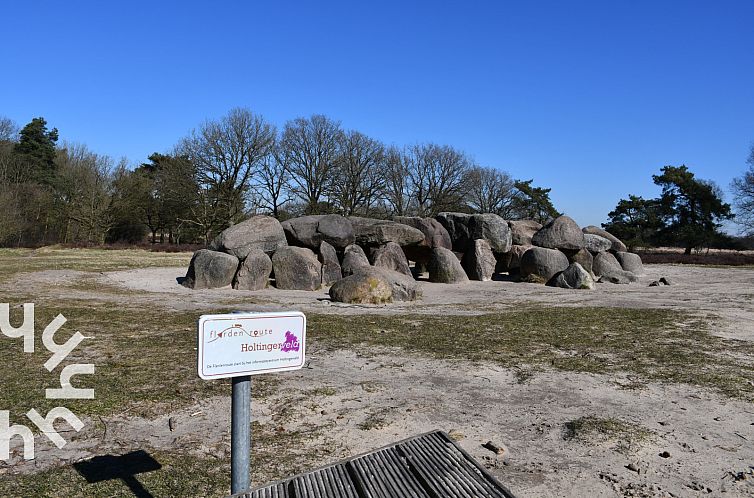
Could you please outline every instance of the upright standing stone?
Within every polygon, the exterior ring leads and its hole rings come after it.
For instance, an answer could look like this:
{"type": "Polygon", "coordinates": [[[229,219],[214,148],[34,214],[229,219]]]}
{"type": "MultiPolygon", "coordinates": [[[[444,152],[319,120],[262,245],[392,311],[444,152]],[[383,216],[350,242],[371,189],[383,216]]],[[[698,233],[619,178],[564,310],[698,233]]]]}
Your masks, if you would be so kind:
{"type": "Polygon", "coordinates": [[[521,257],[520,268],[521,277],[534,282],[545,283],[550,280],[553,276],[567,268],[569,264],[568,260],[565,254],[558,250],[539,247],[532,247],[521,257]]]}
{"type": "Polygon", "coordinates": [[[321,284],[321,265],[314,253],[310,249],[306,248],[288,246],[277,250],[272,258],[273,268],[275,276],[276,287],[280,289],[299,290],[316,290],[320,288],[321,284]]]}
{"type": "Polygon", "coordinates": [[[321,278],[322,285],[330,285],[342,278],[342,271],[335,248],[327,242],[321,241],[319,249],[319,259],[322,265],[321,278]]]}
{"type": "Polygon", "coordinates": [[[268,255],[260,249],[254,248],[249,253],[239,267],[233,280],[233,288],[239,290],[260,290],[267,287],[272,270],[272,262],[268,255]]]}
{"type": "Polygon", "coordinates": [[[355,244],[353,244],[346,247],[341,265],[343,277],[346,277],[352,275],[356,269],[365,266],[369,267],[370,265],[368,258],[361,247],[355,244]]]}
{"type": "Polygon", "coordinates": [[[239,264],[239,259],[232,255],[206,249],[202,249],[195,252],[192,258],[185,278],[182,284],[186,287],[194,289],[205,289],[223,287],[227,286],[231,284],[239,264]]]}
{"type": "Polygon", "coordinates": [[[489,244],[486,240],[479,239],[474,241],[472,246],[465,254],[462,261],[462,265],[465,270],[468,277],[472,280],[487,281],[491,280],[494,274],[497,261],[493,252],[489,244]]]}
{"type": "Polygon", "coordinates": [[[579,263],[571,263],[566,269],[555,276],[548,284],[555,287],[559,287],[569,289],[593,289],[596,287],[593,279],[589,272],[584,269],[579,263]]]}
{"type": "Polygon", "coordinates": [[[616,252],[615,255],[616,258],[623,270],[632,272],[637,275],[640,275],[644,273],[643,266],[640,256],[638,254],[627,252],[616,252]]]}
{"type": "Polygon", "coordinates": [[[608,252],[602,252],[595,255],[592,270],[595,276],[600,277],[600,282],[605,282],[625,284],[639,280],[634,274],[623,269],[614,255],[608,252]]]}
{"type": "Polygon", "coordinates": [[[399,245],[393,242],[388,242],[388,243],[378,248],[374,251],[373,266],[376,267],[392,270],[410,276],[412,275],[409,266],[407,259],[403,251],[399,245]]]}
{"type": "Polygon", "coordinates": [[[468,278],[456,255],[450,250],[443,248],[436,248],[432,250],[432,256],[428,266],[430,282],[443,283],[460,283],[467,282],[468,278]]]}
{"type": "Polygon", "coordinates": [[[593,256],[591,252],[585,248],[578,251],[569,253],[567,256],[570,263],[578,263],[581,267],[583,269],[590,273],[592,272],[593,262],[593,256]]]}

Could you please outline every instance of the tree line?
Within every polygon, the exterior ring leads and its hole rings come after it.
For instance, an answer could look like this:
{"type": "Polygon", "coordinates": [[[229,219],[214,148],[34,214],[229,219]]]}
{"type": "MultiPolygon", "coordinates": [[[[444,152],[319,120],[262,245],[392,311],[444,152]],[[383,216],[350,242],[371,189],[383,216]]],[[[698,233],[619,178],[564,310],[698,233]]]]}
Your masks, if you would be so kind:
{"type": "Polygon", "coordinates": [[[730,236],[721,230],[724,222],[735,219],[747,238],[754,237],[754,144],[748,157],[749,169],[742,176],[734,179],[731,184],[734,197],[734,206],[724,202],[722,190],[713,182],[697,178],[685,165],[663,167],[658,175],[652,175],[653,182],[662,189],[660,197],[649,199],[634,195],[619,201],[615,209],[608,214],[609,221],[603,224],[604,228],[620,238],[631,248],[667,245],[683,247],[686,254],[705,248],[726,248],[739,249],[744,248],[743,239],[730,236]]]}
{"type": "Polygon", "coordinates": [[[153,242],[206,243],[219,231],[253,214],[266,213],[282,219],[300,215],[333,213],[384,218],[395,216],[433,216],[442,211],[491,212],[508,219],[534,219],[543,223],[559,215],[549,197],[550,189],[533,185],[533,180],[516,180],[502,170],[478,165],[469,155],[451,146],[428,143],[399,147],[385,144],[358,131],[344,129],[339,122],[321,114],[288,121],[280,130],[250,109],[235,108],[218,120],[207,120],[175,144],[170,153],[152,153],[144,163],[131,169],[125,160],[115,161],[78,144],[60,143],[58,129],[49,129],[45,118],[36,118],[20,129],[10,120],[0,118],[0,205],[5,217],[0,229],[0,244],[18,246],[64,243],[138,242],[148,236],[153,242]]]}
{"type": "MultiPolygon", "coordinates": [[[[339,122],[321,114],[289,120],[280,130],[250,109],[235,108],[219,119],[205,121],[174,145],[170,153],[155,153],[135,168],[76,143],[59,143],[58,129],[49,129],[44,118],[34,118],[21,129],[7,118],[0,118],[0,246],[30,246],[57,243],[98,244],[121,241],[131,242],[206,243],[221,230],[253,214],[266,213],[283,220],[298,215],[334,213],[382,218],[397,216],[433,216],[443,211],[496,213],[506,219],[532,219],[544,223],[560,214],[549,199],[550,189],[533,185],[533,180],[516,180],[502,170],[478,165],[469,155],[451,146],[429,143],[404,146],[387,145],[358,131],[344,129],[339,122]]],[[[721,231],[724,222],[734,219],[750,237],[754,236],[754,145],[748,158],[749,169],[732,181],[733,206],[724,202],[721,189],[715,183],[699,179],[685,166],[665,166],[652,180],[663,190],[659,198],[647,199],[633,195],[619,201],[603,226],[632,247],[668,245],[685,247],[686,252],[703,247],[735,247],[735,240],[721,231]]]]}

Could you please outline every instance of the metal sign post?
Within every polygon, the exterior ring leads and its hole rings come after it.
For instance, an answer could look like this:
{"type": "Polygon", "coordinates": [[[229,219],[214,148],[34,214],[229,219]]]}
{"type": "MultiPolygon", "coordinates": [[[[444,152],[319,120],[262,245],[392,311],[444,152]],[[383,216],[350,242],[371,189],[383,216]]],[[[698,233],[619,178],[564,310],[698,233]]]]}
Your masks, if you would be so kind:
{"type": "Polygon", "coordinates": [[[306,317],[301,312],[281,312],[277,313],[238,313],[200,316],[198,327],[198,376],[205,380],[232,378],[231,435],[231,490],[233,494],[249,490],[250,474],[251,375],[296,370],[303,367],[305,358],[306,317]]]}
{"type": "Polygon", "coordinates": [[[231,493],[236,494],[249,488],[250,462],[250,445],[251,401],[250,396],[251,376],[232,377],[231,437],[231,493]]]}

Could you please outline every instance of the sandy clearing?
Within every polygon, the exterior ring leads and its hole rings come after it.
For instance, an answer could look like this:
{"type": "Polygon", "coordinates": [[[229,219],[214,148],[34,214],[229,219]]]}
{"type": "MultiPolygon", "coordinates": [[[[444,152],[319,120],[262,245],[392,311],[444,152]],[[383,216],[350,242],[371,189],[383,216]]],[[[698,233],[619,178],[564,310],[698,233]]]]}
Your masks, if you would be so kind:
{"type": "MultiPolygon", "coordinates": [[[[545,372],[521,385],[509,369],[458,361],[430,360],[396,350],[381,349],[367,352],[322,350],[311,352],[309,368],[285,375],[285,390],[269,399],[253,402],[254,419],[263,424],[274,423],[289,431],[305,430],[316,436],[304,445],[287,449],[314,468],[412,435],[439,428],[463,435],[459,443],[520,497],[602,496],[686,496],[698,495],[693,488],[708,489],[712,495],[743,496],[754,492],[752,480],[736,482],[731,475],[749,471],[754,462],[754,406],[685,386],[649,385],[639,391],[619,388],[626,378],[567,373],[545,372]],[[622,442],[614,439],[593,443],[564,439],[564,423],[584,416],[613,417],[645,427],[654,434],[647,440],[619,452],[622,442]],[[489,440],[506,446],[510,455],[503,460],[480,446],[489,440]],[[283,422],[273,417],[283,405],[288,412],[283,422]],[[313,390],[328,387],[330,395],[312,394],[313,390]],[[640,474],[625,467],[633,462],[640,468],[640,474]],[[670,459],[659,455],[668,450],[670,459]]],[[[150,420],[121,417],[106,418],[107,431],[90,421],[87,425],[89,433],[82,433],[62,451],[43,444],[38,450],[38,462],[84,458],[109,452],[123,453],[141,448],[180,449],[197,454],[223,456],[228,452],[229,397],[215,397],[191,407],[150,420]],[[174,418],[175,432],[169,429],[168,418],[174,418]]],[[[257,468],[254,478],[259,482],[275,477],[257,468]]],[[[34,463],[19,463],[14,471],[35,471],[34,463]]]]}
{"type": "MultiPolygon", "coordinates": [[[[281,424],[286,431],[308,431],[313,437],[291,450],[304,468],[311,468],[436,428],[462,433],[460,444],[519,496],[645,496],[754,495],[754,476],[737,482],[732,476],[754,471],[754,406],[687,385],[650,384],[634,391],[621,386],[633,384],[626,375],[591,375],[541,370],[525,383],[519,383],[513,370],[494,365],[432,359],[388,349],[309,350],[309,368],[285,375],[285,387],[267,399],[254,401],[254,416],[261,424],[281,424]],[[617,439],[591,443],[564,439],[564,423],[584,416],[613,417],[646,428],[655,435],[630,449],[617,439]],[[480,446],[488,440],[504,444],[511,453],[505,462],[480,446]],[[326,387],[333,390],[332,395],[313,394],[313,390],[326,387]],[[625,468],[635,462],[641,473],[625,468]],[[672,455],[666,459],[658,455],[665,450],[672,455]]],[[[251,310],[300,309],[304,311],[345,315],[418,313],[471,314],[509,309],[520,305],[591,306],[675,309],[714,317],[716,335],[754,341],[754,269],[646,265],[647,274],[637,283],[626,286],[600,284],[596,291],[573,291],[505,281],[477,282],[453,286],[423,282],[424,298],[416,303],[398,303],[382,306],[354,306],[328,302],[327,292],[283,291],[272,288],[255,292],[220,289],[194,291],[181,287],[175,280],[184,274],[183,268],[150,268],[97,274],[67,270],[50,270],[19,275],[10,285],[33,285],[35,295],[87,299],[106,305],[154,306],[174,310],[246,309],[251,310]],[[648,287],[649,282],[663,276],[672,280],[672,286],[648,287]]],[[[107,431],[99,420],[88,420],[85,428],[62,451],[40,441],[36,462],[17,462],[0,472],[25,472],[103,454],[153,448],[224,458],[228,452],[229,397],[214,397],[150,420],[122,415],[103,419],[107,431]],[[178,425],[170,432],[167,420],[172,417],[178,425]]],[[[258,469],[255,478],[258,483],[280,477],[258,469]]]]}
{"type": "MultiPolygon", "coordinates": [[[[450,285],[422,282],[424,295],[421,301],[383,305],[349,305],[330,302],[326,289],[314,292],[281,290],[270,288],[260,291],[238,291],[228,288],[195,291],[178,285],[177,279],[185,274],[182,268],[151,268],[101,273],[96,280],[105,286],[128,293],[97,293],[72,289],[68,297],[143,303],[178,310],[205,309],[212,305],[242,309],[267,311],[295,307],[303,311],[345,314],[380,313],[384,314],[417,313],[468,314],[506,309],[518,305],[536,303],[557,306],[595,306],[641,308],[667,308],[694,312],[716,317],[714,334],[728,338],[754,341],[754,269],[706,267],[685,265],[645,265],[646,272],[637,283],[627,285],[599,284],[595,291],[576,291],[508,281],[470,282],[466,284],[450,285]],[[650,282],[666,276],[672,282],[671,286],[649,287],[650,282]]],[[[26,285],[34,285],[43,289],[50,286],[63,287],[92,274],[67,270],[50,270],[25,275],[19,279],[26,285]]]]}

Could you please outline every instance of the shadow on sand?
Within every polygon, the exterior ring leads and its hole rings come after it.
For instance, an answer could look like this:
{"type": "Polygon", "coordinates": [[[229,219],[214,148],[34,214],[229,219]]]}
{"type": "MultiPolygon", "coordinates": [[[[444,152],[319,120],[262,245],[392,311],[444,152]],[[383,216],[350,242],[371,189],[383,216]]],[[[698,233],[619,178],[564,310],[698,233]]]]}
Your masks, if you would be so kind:
{"type": "Polygon", "coordinates": [[[111,455],[98,456],[88,460],[76,463],[73,466],[81,476],[85,478],[88,483],[95,483],[117,479],[122,480],[129,488],[136,498],[153,498],[152,494],[143,487],[135,475],[155,471],[161,469],[161,464],[145,451],[138,450],[121,456],[111,455]]]}

